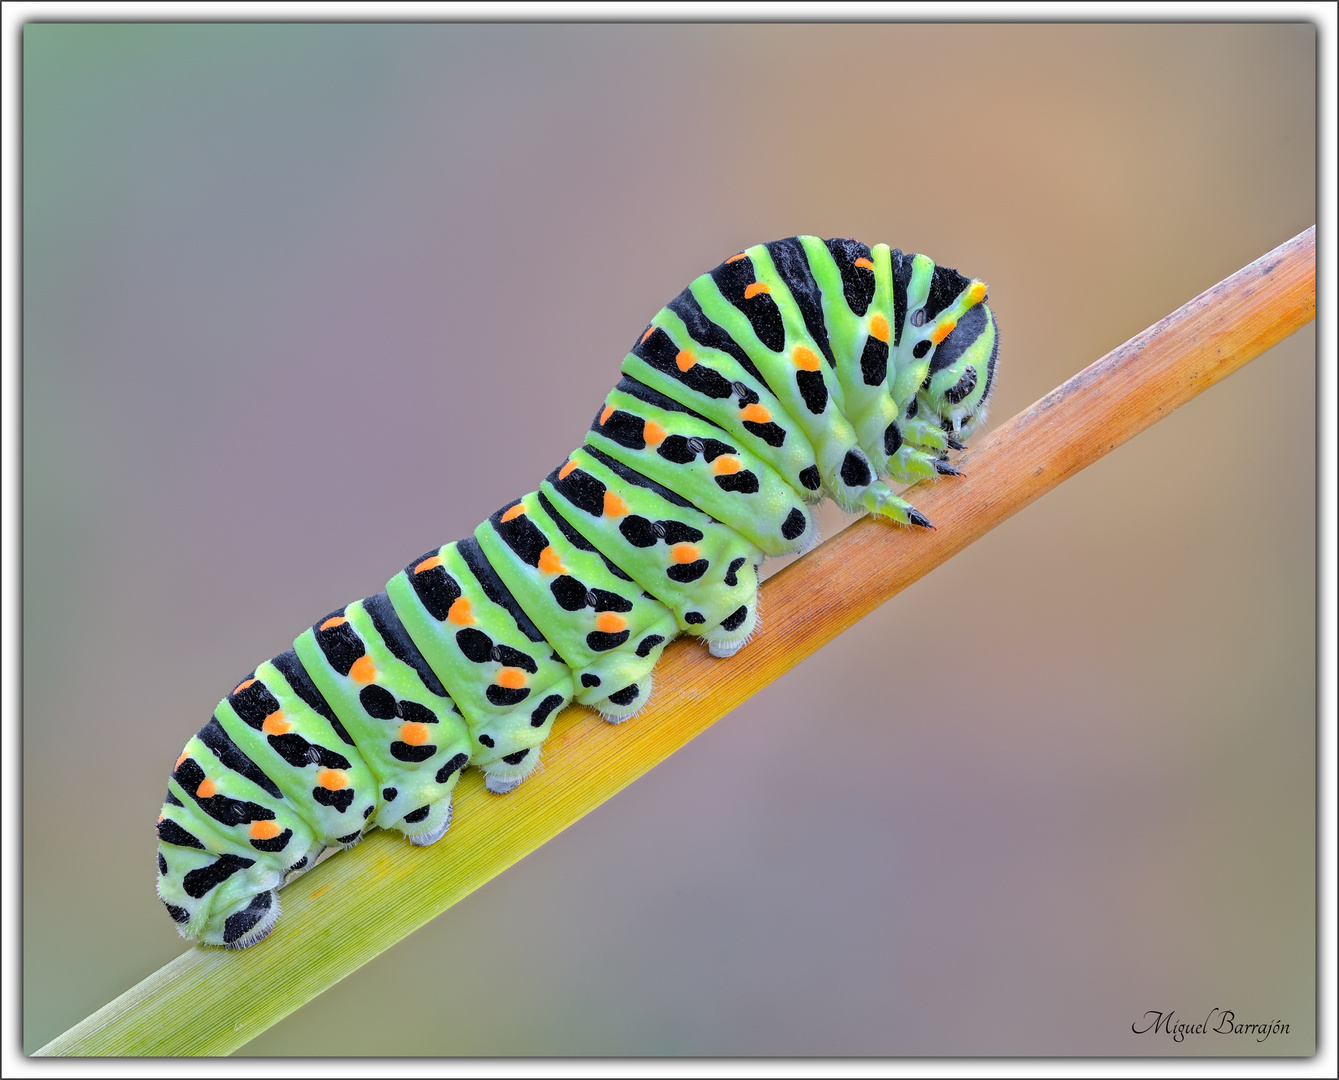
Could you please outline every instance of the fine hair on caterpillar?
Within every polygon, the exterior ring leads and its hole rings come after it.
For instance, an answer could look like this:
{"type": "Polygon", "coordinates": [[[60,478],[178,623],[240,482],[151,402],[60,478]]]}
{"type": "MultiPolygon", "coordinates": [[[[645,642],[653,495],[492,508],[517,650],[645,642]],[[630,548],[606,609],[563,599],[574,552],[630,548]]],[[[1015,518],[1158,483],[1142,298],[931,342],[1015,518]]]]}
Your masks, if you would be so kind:
{"type": "Polygon", "coordinates": [[[419,847],[437,842],[451,823],[451,793],[465,767],[480,768],[490,791],[503,795],[531,775],[557,713],[576,700],[617,724],[643,709],[652,691],[652,672],[667,642],[682,634],[700,637],[716,657],[734,657],[759,627],[757,568],[765,558],[807,552],[819,539],[812,506],[829,496],[848,512],[864,510],[914,528],[932,524],[889,486],[958,473],[948,459],[981,424],[993,387],[999,337],[983,284],[922,256],[849,240],[799,236],[749,248],[698,278],[657,314],[637,338],[584,440],[535,490],[504,505],[464,539],[428,551],[408,563],[379,593],[331,612],[238,682],[176,760],[158,827],[158,894],[185,938],[239,949],[265,938],[280,915],[278,889],[288,876],[308,870],[326,848],[353,846],[372,828],[395,829],[419,847]]]}

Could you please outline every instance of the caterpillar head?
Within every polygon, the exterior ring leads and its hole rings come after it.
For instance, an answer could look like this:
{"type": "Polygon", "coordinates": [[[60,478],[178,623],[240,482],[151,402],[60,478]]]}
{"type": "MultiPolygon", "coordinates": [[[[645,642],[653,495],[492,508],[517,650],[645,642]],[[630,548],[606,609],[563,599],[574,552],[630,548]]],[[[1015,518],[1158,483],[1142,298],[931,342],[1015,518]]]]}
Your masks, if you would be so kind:
{"type": "Polygon", "coordinates": [[[935,348],[930,361],[929,372],[918,393],[921,408],[939,419],[945,431],[960,441],[967,439],[984,420],[993,388],[998,348],[998,333],[993,314],[985,303],[978,303],[962,315],[953,328],[935,348]]]}

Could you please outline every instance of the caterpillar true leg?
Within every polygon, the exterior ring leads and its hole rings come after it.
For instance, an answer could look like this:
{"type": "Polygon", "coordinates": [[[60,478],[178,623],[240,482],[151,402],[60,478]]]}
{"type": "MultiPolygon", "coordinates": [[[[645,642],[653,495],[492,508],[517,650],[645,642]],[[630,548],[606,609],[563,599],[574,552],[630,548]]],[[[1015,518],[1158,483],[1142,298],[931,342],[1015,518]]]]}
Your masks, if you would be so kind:
{"type": "Polygon", "coordinates": [[[236,685],[176,761],[158,827],[158,893],[185,938],[241,948],[265,938],[279,917],[278,886],[311,866],[325,847],[352,847],[371,827],[398,830],[414,845],[430,846],[450,828],[453,789],[466,766],[480,768],[490,792],[509,793],[535,769],[555,717],[571,700],[587,704],[613,724],[639,713],[652,693],[654,668],[667,642],[680,634],[699,637],[718,658],[738,653],[759,625],[757,568],[765,557],[808,551],[819,539],[811,504],[825,498],[920,528],[931,523],[888,485],[957,474],[948,459],[982,422],[994,382],[999,337],[984,285],[924,257],[852,240],[800,236],[749,248],[694,281],[653,318],[623,361],[621,374],[579,446],[531,492],[505,505],[467,537],[415,558],[377,594],[331,612],[236,685]]]}

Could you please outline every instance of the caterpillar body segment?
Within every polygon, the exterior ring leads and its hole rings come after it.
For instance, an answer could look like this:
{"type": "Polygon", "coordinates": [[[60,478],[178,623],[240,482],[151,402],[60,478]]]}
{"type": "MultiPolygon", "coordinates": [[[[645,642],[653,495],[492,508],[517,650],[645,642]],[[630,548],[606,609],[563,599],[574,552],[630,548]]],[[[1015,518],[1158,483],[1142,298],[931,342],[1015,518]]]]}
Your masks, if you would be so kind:
{"type": "Polygon", "coordinates": [[[533,491],[503,506],[467,537],[425,553],[393,577],[382,592],[332,612],[236,685],[176,761],[158,827],[158,893],[185,938],[238,948],[261,941],[280,915],[278,887],[330,847],[351,847],[371,828],[396,829],[415,845],[433,844],[450,826],[452,790],[467,766],[482,769],[489,790],[504,794],[533,771],[556,715],[572,700],[590,706],[611,722],[626,720],[646,704],[660,652],[679,633],[700,637],[716,656],[731,656],[750,638],[759,621],[757,569],[765,557],[805,551],[818,541],[812,506],[824,497],[910,525],[928,527],[930,522],[889,486],[957,472],[947,459],[982,422],[993,387],[999,336],[984,285],[922,256],[851,240],[799,236],[749,248],[694,281],[653,318],[622,362],[622,376],[594,417],[585,440],[533,491]]]}
{"type": "Polygon", "coordinates": [[[475,532],[482,548],[512,593],[527,611],[533,612],[538,627],[574,675],[575,699],[611,718],[632,715],[642,702],[624,693],[617,702],[608,697],[648,679],[667,641],[679,632],[671,613],[661,604],[615,573],[603,555],[567,525],[584,547],[570,540],[545,497],[534,491],[515,503],[496,512],[475,532]]]}

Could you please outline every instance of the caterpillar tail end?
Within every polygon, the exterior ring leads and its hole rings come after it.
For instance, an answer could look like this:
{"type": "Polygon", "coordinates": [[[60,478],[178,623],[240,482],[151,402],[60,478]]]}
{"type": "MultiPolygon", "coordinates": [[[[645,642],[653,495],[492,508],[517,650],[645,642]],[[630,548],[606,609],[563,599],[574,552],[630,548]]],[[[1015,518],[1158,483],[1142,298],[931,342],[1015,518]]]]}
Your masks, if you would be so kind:
{"type": "Polygon", "coordinates": [[[281,912],[277,889],[258,896],[247,909],[232,916],[225,922],[224,943],[226,947],[232,949],[242,949],[258,943],[268,937],[274,928],[281,912]],[[235,920],[242,923],[249,922],[254,916],[253,908],[261,906],[259,917],[249,928],[237,934],[238,926],[233,925],[235,920]],[[236,934],[231,941],[226,938],[236,934]]]}
{"type": "Polygon", "coordinates": [[[269,889],[247,897],[221,912],[213,912],[202,927],[178,926],[179,934],[188,940],[238,950],[250,947],[265,939],[273,930],[281,912],[278,889],[269,889]]]}

